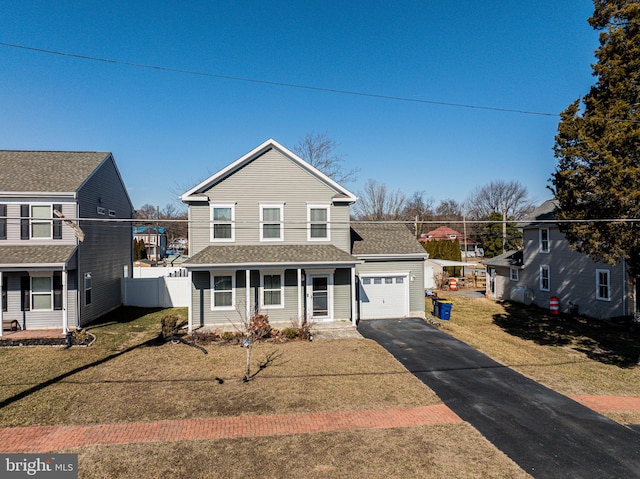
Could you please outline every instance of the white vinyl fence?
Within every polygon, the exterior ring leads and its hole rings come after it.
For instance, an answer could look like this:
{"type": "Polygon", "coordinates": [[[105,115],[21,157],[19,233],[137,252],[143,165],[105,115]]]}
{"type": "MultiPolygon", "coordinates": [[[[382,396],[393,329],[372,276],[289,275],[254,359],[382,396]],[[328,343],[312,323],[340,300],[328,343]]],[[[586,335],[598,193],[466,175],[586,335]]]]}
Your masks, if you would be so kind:
{"type": "Polygon", "coordinates": [[[171,307],[189,307],[190,297],[190,283],[188,277],[177,277],[161,276],[150,278],[124,278],[123,291],[124,289],[124,296],[123,301],[125,306],[132,306],[153,308],[158,307],[166,308],[171,307]]]}

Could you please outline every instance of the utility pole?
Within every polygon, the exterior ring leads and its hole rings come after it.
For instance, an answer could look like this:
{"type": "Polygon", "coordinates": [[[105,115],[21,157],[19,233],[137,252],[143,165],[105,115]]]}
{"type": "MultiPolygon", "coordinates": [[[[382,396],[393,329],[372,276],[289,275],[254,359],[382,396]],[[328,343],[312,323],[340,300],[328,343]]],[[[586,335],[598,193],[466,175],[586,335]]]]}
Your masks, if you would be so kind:
{"type": "Polygon", "coordinates": [[[155,252],[155,256],[156,266],[159,260],[159,210],[159,206],[156,206],[156,239],[155,252]]]}
{"type": "Polygon", "coordinates": [[[502,225],[502,250],[503,254],[506,253],[507,228],[506,225],[507,215],[506,202],[507,201],[503,200],[502,215],[503,224],[502,225]]]}

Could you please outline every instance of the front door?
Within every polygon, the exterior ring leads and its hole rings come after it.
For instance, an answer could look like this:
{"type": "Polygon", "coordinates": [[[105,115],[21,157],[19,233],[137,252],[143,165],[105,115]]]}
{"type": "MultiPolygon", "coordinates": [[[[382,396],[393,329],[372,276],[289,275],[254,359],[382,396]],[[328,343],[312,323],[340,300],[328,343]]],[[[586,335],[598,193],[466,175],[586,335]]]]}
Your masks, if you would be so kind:
{"type": "Polygon", "coordinates": [[[331,319],[332,314],[331,309],[331,291],[332,293],[330,275],[310,275],[308,279],[307,290],[307,311],[310,319],[319,320],[326,320],[331,319]]]}

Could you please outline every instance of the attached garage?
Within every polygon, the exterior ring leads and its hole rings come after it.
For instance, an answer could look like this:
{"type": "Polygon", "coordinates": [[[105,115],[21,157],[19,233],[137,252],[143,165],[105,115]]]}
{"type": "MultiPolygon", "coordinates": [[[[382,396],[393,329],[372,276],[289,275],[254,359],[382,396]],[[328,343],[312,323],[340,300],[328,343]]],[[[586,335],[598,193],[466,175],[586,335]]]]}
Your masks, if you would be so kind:
{"type": "Polygon", "coordinates": [[[410,307],[409,290],[409,273],[400,273],[396,274],[392,273],[368,273],[365,275],[360,275],[360,289],[359,293],[360,311],[360,319],[369,319],[400,318],[409,316],[410,307]]]}

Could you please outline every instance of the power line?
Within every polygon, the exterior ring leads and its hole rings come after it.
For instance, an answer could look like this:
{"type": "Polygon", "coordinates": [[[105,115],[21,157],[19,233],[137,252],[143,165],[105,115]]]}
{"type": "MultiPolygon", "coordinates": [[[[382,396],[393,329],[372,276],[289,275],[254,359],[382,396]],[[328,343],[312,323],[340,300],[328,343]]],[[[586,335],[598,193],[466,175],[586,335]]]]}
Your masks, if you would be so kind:
{"type": "MultiPolygon", "coordinates": [[[[380,99],[461,108],[522,114],[552,117],[560,117],[557,113],[542,112],[496,107],[420,99],[390,95],[361,92],[353,90],[345,90],[339,89],[265,80],[189,70],[111,59],[52,50],[5,42],[0,42],[0,45],[13,48],[92,61],[101,62],[140,68],[214,78],[258,84],[323,92],[380,99]]],[[[632,120],[612,120],[616,121],[627,121],[636,123],[632,120]]]]}

